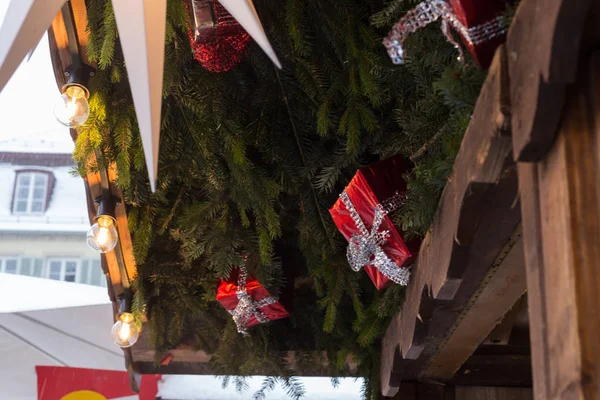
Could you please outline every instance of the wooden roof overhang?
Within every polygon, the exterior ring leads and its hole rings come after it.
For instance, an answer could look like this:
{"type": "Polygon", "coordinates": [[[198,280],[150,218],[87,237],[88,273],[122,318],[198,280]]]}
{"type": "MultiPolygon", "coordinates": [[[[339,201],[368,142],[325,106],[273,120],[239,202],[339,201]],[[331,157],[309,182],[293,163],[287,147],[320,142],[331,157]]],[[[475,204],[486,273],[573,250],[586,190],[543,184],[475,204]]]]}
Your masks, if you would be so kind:
{"type": "MultiPolygon", "coordinates": [[[[401,311],[394,317],[383,339],[380,368],[382,395],[401,399],[443,399],[444,384],[494,386],[534,386],[536,399],[567,398],[563,390],[595,393],[587,398],[600,398],[600,378],[596,366],[600,361],[600,348],[591,329],[572,318],[557,319],[556,315],[581,313],[578,304],[597,311],[599,304],[588,291],[597,292],[600,284],[589,259],[600,254],[600,183],[598,179],[600,146],[600,54],[590,57],[590,53],[600,42],[599,26],[600,6],[590,1],[522,0],[511,26],[506,44],[498,49],[481,92],[431,229],[425,237],[401,311]],[[507,341],[511,325],[529,304],[528,335],[516,345],[507,341]],[[432,382],[437,395],[419,397],[415,384],[409,382],[432,382]],[[582,206],[588,210],[587,218],[579,210],[582,206]],[[567,359],[571,370],[562,367],[567,359]]],[[[598,317],[590,325],[598,327],[598,317]]]]}
{"type": "MultiPolygon", "coordinates": [[[[577,175],[583,166],[566,157],[571,142],[560,139],[555,143],[565,104],[567,86],[577,80],[582,39],[596,44],[600,34],[584,24],[586,18],[600,20],[598,6],[589,0],[522,0],[509,33],[506,46],[497,51],[455,164],[454,171],[443,194],[433,226],[424,241],[402,309],[389,326],[382,345],[381,366],[382,394],[389,396],[397,394],[402,382],[415,381],[494,384],[486,373],[490,368],[505,377],[501,384],[526,385],[531,378],[531,363],[541,366],[533,378],[537,399],[563,398],[547,394],[568,384],[569,376],[556,371],[546,355],[554,344],[547,338],[553,310],[578,312],[567,307],[582,301],[595,304],[581,293],[585,285],[569,274],[569,282],[579,282],[578,291],[545,278],[545,268],[554,272],[558,264],[544,265],[553,247],[569,251],[559,239],[548,236],[552,229],[574,230],[573,223],[567,226],[564,218],[552,224],[543,221],[540,209],[549,206],[540,195],[554,188],[564,197],[553,198],[553,202],[580,202],[598,214],[597,198],[575,197],[583,192],[578,182],[598,178],[577,175]],[[521,311],[527,290],[533,355],[522,346],[508,346],[482,358],[477,352],[478,345],[497,333],[501,344],[507,342],[501,324],[521,311]],[[541,172],[552,154],[554,164],[572,174],[558,183],[541,172]],[[569,299],[565,305],[545,298],[546,285],[556,284],[559,294],[569,299]]],[[[152,365],[155,354],[149,348],[146,334],[142,334],[137,344],[124,352],[128,369],[135,378],[140,373],[187,373],[210,374],[210,355],[184,346],[170,351],[171,364],[157,368],[152,365]]],[[[102,256],[102,264],[109,283],[109,295],[117,312],[116,299],[137,274],[123,201],[116,209],[121,243],[115,251],[102,256]]],[[[56,79],[60,88],[65,82],[64,70],[71,64],[68,39],[59,12],[49,32],[50,47],[56,79]]],[[[116,170],[111,168],[84,176],[90,220],[96,216],[94,201],[104,190],[110,190],[114,197],[122,200],[122,192],[114,185],[116,170]]],[[[581,372],[584,368],[581,355],[589,346],[587,333],[576,320],[571,329],[580,342],[568,342],[573,354],[560,354],[581,372]]],[[[77,29],[77,38],[82,51],[87,42],[86,26],[87,18],[84,0],[70,0],[77,29]]],[[[581,159],[598,172],[600,165],[597,156],[581,159]]],[[[598,142],[590,142],[584,152],[599,151],[598,142]]],[[[592,246],[577,249],[589,256],[595,254],[592,246]]],[[[565,266],[572,266],[574,260],[557,257],[565,266]]],[[[592,235],[600,232],[593,224],[588,229],[592,235]]],[[[580,381],[574,388],[581,391],[583,385],[580,381]]],[[[319,366],[314,374],[324,372],[319,366]]]]}

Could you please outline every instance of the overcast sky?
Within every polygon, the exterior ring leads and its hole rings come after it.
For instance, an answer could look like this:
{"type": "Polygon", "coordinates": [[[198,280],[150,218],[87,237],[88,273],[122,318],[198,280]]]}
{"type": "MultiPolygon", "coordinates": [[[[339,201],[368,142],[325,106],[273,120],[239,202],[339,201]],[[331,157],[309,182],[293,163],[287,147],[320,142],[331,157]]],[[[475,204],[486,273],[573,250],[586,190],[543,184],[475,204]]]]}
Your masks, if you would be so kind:
{"type": "MultiPolygon", "coordinates": [[[[53,114],[53,105],[60,94],[56,84],[50,58],[47,38],[44,36],[29,62],[24,61],[0,94],[0,141],[17,136],[42,133],[47,134],[49,139],[53,137],[64,137],[69,135],[67,128],[58,123],[53,114]]],[[[0,0],[0,20],[3,21],[9,0],[0,0]]]]}

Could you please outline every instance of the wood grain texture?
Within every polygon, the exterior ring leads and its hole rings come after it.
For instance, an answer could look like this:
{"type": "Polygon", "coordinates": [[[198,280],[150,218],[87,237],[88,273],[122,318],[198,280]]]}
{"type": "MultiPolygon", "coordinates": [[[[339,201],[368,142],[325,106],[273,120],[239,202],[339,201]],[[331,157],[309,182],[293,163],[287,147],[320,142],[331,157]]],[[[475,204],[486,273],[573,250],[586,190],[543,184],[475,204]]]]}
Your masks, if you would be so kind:
{"type": "MultiPolygon", "coordinates": [[[[525,293],[512,308],[512,309],[505,314],[501,321],[488,336],[483,343],[486,345],[499,345],[503,346],[508,345],[515,325],[522,314],[528,312],[527,305],[527,297],[525,293]]],[[[523,265],[523,276],[525,276],[524,256],[522,259],[523,265]]]]}
{"type": "Polygon", "coordinates": [[[506,104],[508,85],[506,81],[506,60],[503,52],[499,50],[493,62],[477,103],[471,122],[463,140],[452,174],[444,191],[431,229],[424,240],[401,313],[386,333],[382,350],[382,377],[390,394],[399,384],[399,375],[404,379],[415,379],[421,375],[451,327],[455,325],[457,319],[517,227],[520,220],[520,209],[514,205],[518,197],[516,170],[511,151],[511,140],[507,131],[510,127],[506,104]],[[388,352],[394,354],[398,344],[403,358],[390,360],[388,352]]]}
{"type": "Polygon", "coordinates": [[[548,330],[547,313],[545,301],[546,295],[543,262],[542,234],[539,185],[538,178],[538,167],[536,163],[519,163],[518,167],[521,204],[523,218],[522,222],[527,281],[530,329],[530,340],[532,344],[532,360],[535,378],[533,384],[536,399],[548,399],[547,393],[549,385],[549,355],[546,351],[548,347],[547,340],[548,330]]]}
{"type": "Polygon", "coordinates": [[[600,330],[600,300],[597,294],[600,286],[600,276],[597,272],[597,265],[600,258],[600,201],[598,173],[598,101],[600,94],[597,82],[600,72],[599,53],[580,71],[577,85],[571,91],[557,141],[545,159],[533,167],[520,169],[523,179],[523,194],[530,197],[523,205],[530,214],[523,222],[525,234],[532,234],[526,241],[526,253],[529,289],[529,299],[531,326],[535,325],[535,318],[540,319],[542,326],[531,331],[531,338],[536,399],[596,399],[600,397],[600,342],[597,335],[600,330]],[[524,186],[527,181],[535,183],[530,189],[524,186]]]}
{"type": "MultiPolygon", "coordinates": [[[[472,120],[466,133],[456,160],[454,170],[442,195],[439,207],[430,231],[426,236],[420,250],[414,273],[406,294],[406,300],[402,310],[401,336],[403,357],[410,352],[413,342],[414,334],[425,288],[431,297],[441,300],[449,300],[454,298],[464,276],[469,256],[469,247],[458,244],[455,238],[460,231],[464,242],[472,244],[474,236],[486,215],[495,205],[486,203],[495,201],[489,197],[491,190],[505,174],[511,165],[510,140],[499,134],[500,129],[503,125],[504,115],[498,115],[497,101],[499,92],[503,90],[501,76],[502,60],[501,51],[493,62],[475,109],[472,120]],[[476,202],[471,198],[477,198],[479,207],[475,207],[476,202]]],[[[511,201],[517,196],[515,192],[511,201]]],[[[507,241],[504,237],[502,245],[507,241]]]]}
{"type": "Polygon", "coordinates": [[[526,278],[523,251],[523,244],[520,229],[503,250],[485,278],[480,290],[475,294],[463,311],[440,347],[439,351],[431,358],[429,366],[422,374],[423,378],[441,381],[449,381],[455,373],[467,360],[522,296],[526,290],[526,278]]]}
{"type": "MultiPolygon", "coordinates": [[[[61,90],[66,81],[65,72],[66,68],[72,64],[72,60],[62,11],[59,11],[53,20],[48,32],[49,46],[53,69],[58,88],[61,90]]],[[[86,47],[89,40],[89,36],[87,30],[87,10],[85,4],[85,0],[69,0],[71,7],[75,24],[79,46],[79,53],[83,62],[89,65],[96,66],[90,62],[87,56],[86,47]]]]}
{"type": "Polygon", "coordinates": [[[509,63],[510,89],[512,112],[512,130],[515,159],[519,161],[538,161],[550,148],[554,140],[564,102],[565,86],[574,81],[577,69],[577,63],[583,29],[590,0],[565,1],[561,0],[522,0],[508,34],[506,46],[509,63]]]}

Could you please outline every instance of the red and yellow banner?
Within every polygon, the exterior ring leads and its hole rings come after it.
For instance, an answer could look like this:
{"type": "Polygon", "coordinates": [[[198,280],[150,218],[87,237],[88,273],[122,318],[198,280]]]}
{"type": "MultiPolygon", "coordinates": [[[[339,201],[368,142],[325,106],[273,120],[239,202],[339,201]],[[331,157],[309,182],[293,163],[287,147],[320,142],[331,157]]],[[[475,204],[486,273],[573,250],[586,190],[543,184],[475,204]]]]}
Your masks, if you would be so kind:
{"type": "Polygon", "coordinates": [[[38,400],[114,400],[125,397],[138,395],[139,400],[155,400],[158,390],[158,381],[161,375],[146,375],[142,377],[140,390],[139,394],[134,393],[130,387],[130,379],[127,372],[121,371],[102,370],[66,367],[36,366],[38,396],[38,400]]]}

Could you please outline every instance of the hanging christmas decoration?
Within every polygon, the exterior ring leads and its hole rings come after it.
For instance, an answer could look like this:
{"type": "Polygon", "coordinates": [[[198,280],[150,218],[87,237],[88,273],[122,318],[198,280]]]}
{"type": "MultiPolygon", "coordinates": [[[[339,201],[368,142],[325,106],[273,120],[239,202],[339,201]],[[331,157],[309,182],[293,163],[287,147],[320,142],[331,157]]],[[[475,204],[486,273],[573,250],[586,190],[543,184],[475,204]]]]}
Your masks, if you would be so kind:
{"type": "Polygon", "coordinates": [[[247,335],[247,328],[259,324],[287,317],[291,315],[278,300],[270,295],[268,291],[255,279],[248,280],[248,274],[245,265],[242,265],[233,272],[227,281],[220,281],[217,291],[216,298],[231,315],[235,323],[239,333],[247,335]]]}
{"type": "Polygon", "coordinates": [[[418,252],[420,241],[405,243],[400,232],[395,227],[387,214],[398,209],[403,204],[406,185],[402,175],[409,170],[408,163],[398,156],[390,159],[373,164],[358,171],[333,207],[329,210],[336,225],[348,242],[347,257],[351,268],[358,272],[363,267],[377,288],[382,289],[394,283],[406,286],[409,281],[409,266],[418,252]]]}
{"type": "Polygon", "coordinates": [[[388,36],[383,42],[394,64],[402,64],[404,60],[404,42],[408,36],[441,18],[442,22],[441,29],[446,38],[458,50],[460,62],[464,59],[462,48],[452,35],[451,27],[459,34],[470,53],[481,68],[488,68],[497,47],[504,42],[509,25],[508,19],[504,15],[507,2],[503,0],[428,0],[420,3],[404,15],[393,27],[388,36]]]}
{"type": "Polygon", "coordinates": [[[213,72],[226,72],[241,61],[250,42],[250,36],[225,8],[216,0],[184,0],[190,16],[190,25],[188,32],[190,42],[195,59],[206,69],[213,72]]]}

